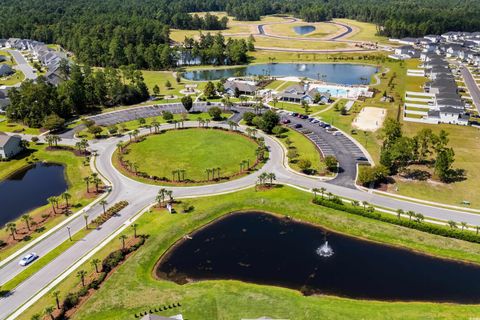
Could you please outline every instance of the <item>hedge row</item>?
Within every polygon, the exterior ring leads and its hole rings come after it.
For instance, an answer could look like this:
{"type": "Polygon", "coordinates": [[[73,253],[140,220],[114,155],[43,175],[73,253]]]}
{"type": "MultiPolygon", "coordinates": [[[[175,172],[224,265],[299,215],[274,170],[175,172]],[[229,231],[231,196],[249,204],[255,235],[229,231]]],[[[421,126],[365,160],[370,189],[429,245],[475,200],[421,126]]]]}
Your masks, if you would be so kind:
{"type": "Polygon", "coordinates": [[[108,274],[124,260],[128,254],[137,250],[141,246],[145,243],[146,237],[140,235],[140,240],[134,245],[124,250],[117,250],[110,253],[102,262],[102,270],[99,274],[97,278],[92,281],[87,285],[76,292],[68,293],[62,303],[62,307],[60,315],[55,318],[57,319],[66,319],[66,313],[78,305],[80,301],[80,298],[86,296],[90,289],[97,290],[106,278],[108,274]]]}
{"type": "Polygon", "coordinates": [[[397,225],[433,234],[451,238],[458,239],[475,243],[480,243],[480,237],[479,235],[469,231],[463,231],[459,229],[428,223],[411,220],[401,219],[388,214],[383,215],[377,212],[369,210],[364,210],[363,208],[350,205],[345,205],[340,198],[335,198],[331,200],[324,198],[320,198],[316,197],[313,201],[315,204],[346,212],[353,214],[362,216],[397,225]]]}
{"type": "Polygon", "coordinates": [[[99,216],[90,222],[98,226],[104,223],[109,219],[120,211],[124,208],[129,204],[128,201],[121,201],[116,203],[99,216]]]}

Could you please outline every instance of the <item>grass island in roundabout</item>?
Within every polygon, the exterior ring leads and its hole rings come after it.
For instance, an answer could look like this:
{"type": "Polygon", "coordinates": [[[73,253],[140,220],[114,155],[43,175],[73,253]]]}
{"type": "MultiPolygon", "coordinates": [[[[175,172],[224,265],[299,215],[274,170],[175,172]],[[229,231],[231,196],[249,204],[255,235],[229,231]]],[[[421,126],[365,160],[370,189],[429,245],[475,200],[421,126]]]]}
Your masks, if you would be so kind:
{"type": "Polygon", "coordinates": [[[124,174],[138,181],[155,184],[205,184],[238,178],[260,167],[266,157],[265,150],[262,146],[262,142],[241,132],[219,128],[186,128],[166,130],[134,138],[116,150],[113,161],[116,167],[124,174]]]}

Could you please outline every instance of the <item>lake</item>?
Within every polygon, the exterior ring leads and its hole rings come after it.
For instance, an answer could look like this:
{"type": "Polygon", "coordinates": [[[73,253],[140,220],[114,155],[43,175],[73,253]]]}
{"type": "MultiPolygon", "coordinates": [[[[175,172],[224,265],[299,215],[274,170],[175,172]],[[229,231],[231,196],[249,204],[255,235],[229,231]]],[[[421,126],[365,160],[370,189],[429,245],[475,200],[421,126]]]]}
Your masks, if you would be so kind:
{"type": "Polygon", "coordinates": [[[294,32],[300,35],[304,35],[312,32],[315,31],[316,27],[314,26],[309,25],[306,25],[302,26],[297,26],[293,27],[294,32]]]}
{"type": "Polygon", "coordinates": [[[192,234],[192,240],[183,240],[171,249],[160,262],[156,271],[158,276],[183,284],[188,280],[232,279],[261,284],[285,287],[300,290],[306,294],[317,293],[365,299],[412,301],[427,301],[473,303],[480,303],[480,282],[473,279],[480,279],[480,267],[463,263],[435,258],[405,250],[362,240],[335,233],[328,233],[326,238],[334,253],[331,257],[322,257],[316,252],[325,242],[325,230],[318,227],[289,220],[262,213],[248,212],[229,215],[192,234]]]}
{"type": "Polygon", "coordinates": [[[214,69],[189,71],[182,74],[183,77],[189,80],[201,81],[210,80],[216,80],[224,78],[235,77],[259,75],[272,76],[276,77],[293,76],[302,78],[304,77],[317,80],[340,84],[348,85],[369,84],[372,75],[378,72],[378,68],[373,66],[354,64],[338,64],[330,63],[324,64],[282,63],[276,64],[258,64],[239,67],[222,69],[218,68],[214,69]]]}
{"type": "Polygon", "coordinates": [[[0,202],[2,206],[0,213],[0,227],[8,222],[16,219],[25,213],[31,210],[44,205],[48,203],[47,199],[51,196],[57,196],[67,190],[68,186],[64,173],[64,166],[56,164],[49,164],[38,162],[17,172],[0,182],[0,202]]]}

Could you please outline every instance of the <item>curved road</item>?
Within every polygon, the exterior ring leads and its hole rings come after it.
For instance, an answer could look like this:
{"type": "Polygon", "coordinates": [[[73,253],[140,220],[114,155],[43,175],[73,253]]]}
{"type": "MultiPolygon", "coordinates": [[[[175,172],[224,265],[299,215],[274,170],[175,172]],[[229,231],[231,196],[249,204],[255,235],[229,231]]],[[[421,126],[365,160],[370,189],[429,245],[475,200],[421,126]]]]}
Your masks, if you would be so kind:
{"type": "MultiPolygon", "coordinates": [[[[110,205],[121,200],[127,200],[130,204],[116,216],[112,217],[98,229],[95,229],[40,270],[24,281],[7,296],[0,300],[0,319],[8,318],[13,312],[26,303],[56,278],[71,271],[69,268],[82,257],[92,250],[101,246],[102,242],[106,239],[144,208],[153,203],[156,195],[160,187],[141,183],[121,175],[112,165],[111,158],[118,142],[128,140],[128,137],[116,137],[92,142],[91,148],[99,153],[95,162],[99,172],[113,184],[113,190],[105,197],[110,205]]],[[[423,214],[427,217],[444,220],[464,221],[473,225],[480,225],[480,215],[459,211],[429,206],[374,194],[370,194],[356,189],[322,181],[321,179],[301,175],[291,171],[284,165],[285,161],[284,148],[274,139],[261,133],[270,151],[270,159],[260,170],[240,179],[212,185],[187,187],[166,187],[174,192],[174,197],[193,197],[231,192],[254,185],[259,174],[263,172],[274,172],[279,183],[286,184],[308,189],[324,187],[330,192],[341,197],[363,201],[367,201],[373,205],[385,208],[411,210],[423,214]]],[[[61,228],[50,236],[28,250],[36,252],[43,256],[68,239],[68,234],[65,228],[61,228]]],[[[0,283],[4,283],[18,274],[17,257],[0,268],[0,283]]],[[[84,227],[84,217],[80,214],[68,224],[73,233],[84,227]]],[[[89,220],[102,213],[101,205],[95,205],[88,212],[89,220]]],[[[197,126],[198,122],[186,122],[185,126],[197,126]]],[[[162,125],[163,129],[173,128],[173,125],[162,125]]],[[[66,140],[65,143],[74,143],[74,140],[66,140]]],[[[215,124],[219,126],[229,127],[225,124],[215,124]]],[[[147,133],[147,128],[141,133],[147,133]]],[[[22,250],[15,254],[20,255],[22,250]]]]}

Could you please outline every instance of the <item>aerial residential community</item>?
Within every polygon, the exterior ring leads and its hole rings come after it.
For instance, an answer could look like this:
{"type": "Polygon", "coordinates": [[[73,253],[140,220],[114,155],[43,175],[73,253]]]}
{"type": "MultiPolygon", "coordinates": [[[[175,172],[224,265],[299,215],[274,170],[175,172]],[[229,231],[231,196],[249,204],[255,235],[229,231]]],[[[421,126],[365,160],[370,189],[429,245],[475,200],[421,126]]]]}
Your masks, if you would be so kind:
{"type": "Polygon", "coordinates": [[[136,0],[24,1],[4,0],[0,6],[0,319],[157,319],[198,320],[223,319],[475,319],[480,317],[480,179],[480,3],[462,0],[362,1],[346,0],[315,2],[304,0],[142,1],[136,0]]]}

